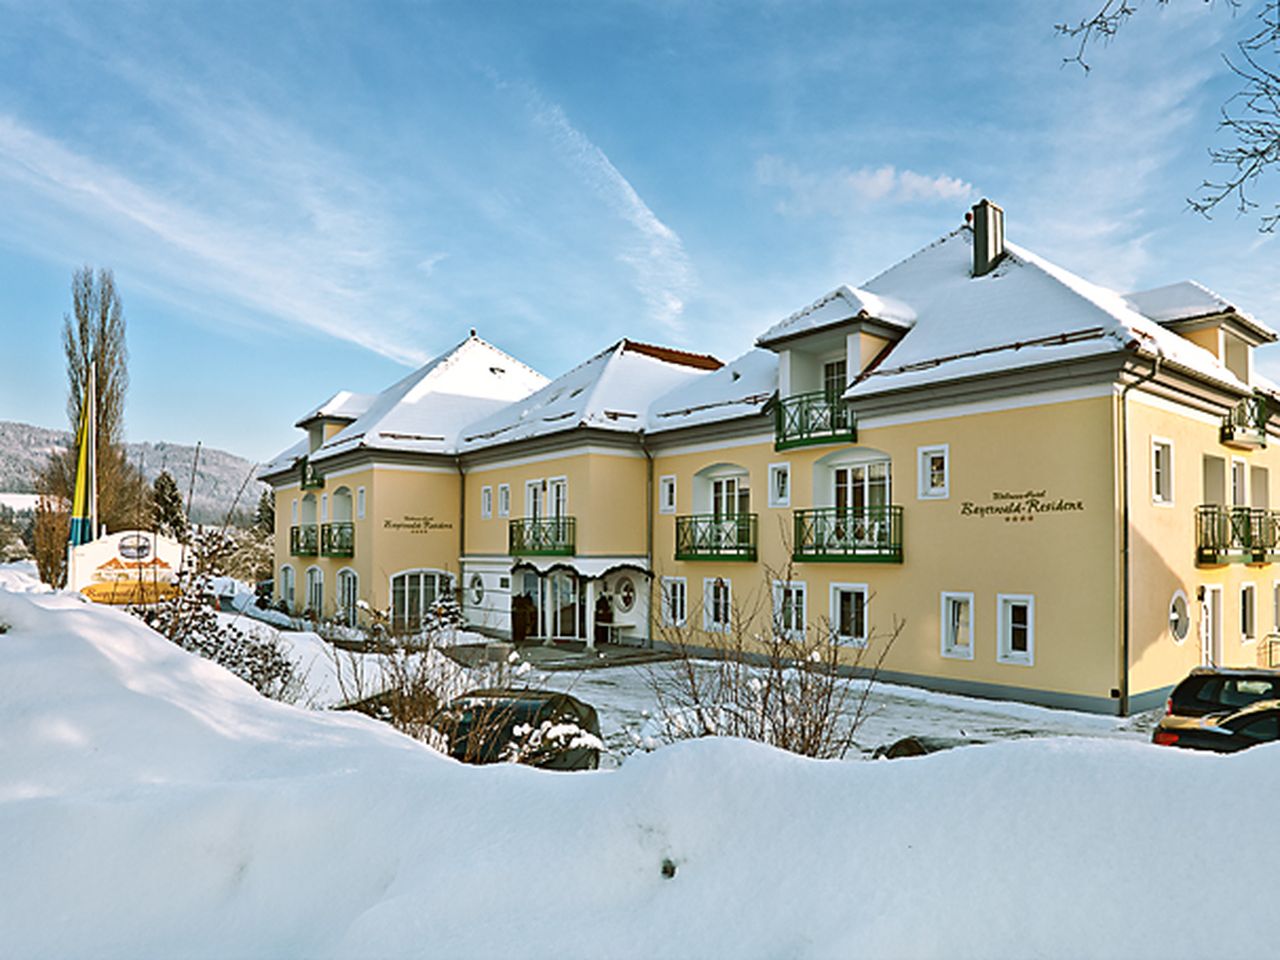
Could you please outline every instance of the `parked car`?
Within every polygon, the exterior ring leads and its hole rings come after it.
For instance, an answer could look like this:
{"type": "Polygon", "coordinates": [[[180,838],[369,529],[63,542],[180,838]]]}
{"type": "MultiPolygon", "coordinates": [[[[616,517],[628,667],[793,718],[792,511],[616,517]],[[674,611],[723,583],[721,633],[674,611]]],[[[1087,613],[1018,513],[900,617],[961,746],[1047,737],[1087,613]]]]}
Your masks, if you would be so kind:
{"type": "Polygon", "coordinates": [[[1166,715],[1191,718],[1231,713],[1258,701],[1280,699],[1280,671],[1261,668],[1222,668],[1200,667],[1195,669],[1173,689],[1166,703],[1166,715]]]}
{"type": "Polygon", "coordinates": [[[598,715],[594,707],[568,694],[549,690],[498,688],[472,691],[450,702],[435,715],[431,724],[448,738],[450,756],[463,762],[485,764],[516,758],[523,763],[547,769],[568,770],[594,769],[598,768],[601,743],[598,715]]]}
{"type": "Polygon", "coordinates": [[[1152,741],[1156,744],[1227,753],[1239,751],[1262,743],[1280,740],[1280,698],[1254,702],[1234,712],[1194,717],[1171,715],[1162,718],[1153,733],[1152,741]]]}
{"type": "Polygon", "coordinates": [[[892,743],[879,745],[872,753],[872,759],[894,759],[919,756],[963,746],[978,744],[985,741],[960,737],[916,736],[907,736],[892,743]]]}

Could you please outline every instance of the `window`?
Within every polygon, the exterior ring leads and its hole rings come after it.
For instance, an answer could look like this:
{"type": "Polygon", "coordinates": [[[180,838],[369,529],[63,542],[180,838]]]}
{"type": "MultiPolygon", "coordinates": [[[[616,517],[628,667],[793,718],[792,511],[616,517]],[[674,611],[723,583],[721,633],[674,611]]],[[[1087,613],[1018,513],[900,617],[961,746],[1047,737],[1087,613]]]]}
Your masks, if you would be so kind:
{"type": "Polygon", "coordinates": [[[867,615],[868,587],[864,584],[835,583],[831,587],[831,627],[834,639],[837,643],[855,646],[865,646],[868,638],[867,615]]]}
{"type": "Polygon", "coordinates": [[[357,519],[364,519],[366,515],[366,488],[362,486],[357,488],[356,509],[357,519]]]}
{"type": "Polygon", "coordinates": [[[298,499],[293,499],[291,503],[291,524],[296,526],[298,523],[298,499]]]}
{"type": "Polygon", "coordinates": [[[774,600],[774,625],[780,636],[796,639],[803,638],[806,627],[806,586],[804,582],[791,582],[775,581],[773,586],[774,600]]]}
{"type": "Polygon", "coordinates": [[[1254,584],[1243,584],[1240,593],[1240,619],[1241,641],[1245,643],[1256,641],[1256,592],[1254,584]]]}
{"type": "Polygon", "coordinates": [[[1248,505],[1247,492],[1247,466],[1244,460],[1233,458],[1231,462],[1231,486],[1232,506],[1243,507],[1248,505]]]}
{"type": "Polygon", "coordinates": [[[341,622],[350,627],[356,627],[359,595],[358,590],[358,575],[350,569],[344,569],[338,572],[337,582],[338,598],[337,597],[338,608],[337,612],[341,622]]]}
{"type": "Polygon", "coordinates": [[[730,628],[732,607],[731,581],[721,578],[706,578],[704,582],[704,628],[710,631],[724,632],[730,628]]]}
{"type": "Polygon", "coordinates": [[[1173,504],[1173,449],[1171,441],[1153,437],[1152,444],[1152,501],[1159,504],[1173,504]]]}
{"type": "Polygon", "coordinates": [[[1182,590],[1176,590],[1170,603],[1169,616],[1170,631],[1176,643],[1182,643],[1187,637],[1190,627],[1190,616],[1188,602],[1186,595],[1182,590]]]}
{"type": "Polygon", "coordinates": [[[662,582],[662,621],[664,625],[680,627],[685,625],[687,620],[687,582],[685,578],[671,577],[663,577],[662,582]]]}
{"type": "Polygon", "coordinates": [[[525,483],[525,517],[529,519],[538,519],[543,515],[542,500],[542,492],[545,482],[541,480],[532,480],[525,483]]]}
{"type": "Polygon", "coordinates": [[[1034,597],[1026,595],[1002,595],[998,595],[998,635],[999,639],[998,660],[1004,663],[1031,666],[1034,661],[1034,597]]]}
{"type": "Polygon", "coordinates": [[[320,521],[323,523],[328,521],[328,494],[326,493],[321,495],[320,521]]]}
{"type": "Polygon", "coordinates": [[[1280,635],[1280,580],[1273,582],[1273,630],[1280,635]]]}
{"type": "Polygon", "coordinates": [[[847,386],[847,359],[841,359],[823,363],[823,392],[827,399],[833,401],[841,398],[847,386]]]}
{"type": "Polygon", "coordinates": [[[469,582],[469,592],[472,605],[478,607],[483,602],[485,590],[483,578],[481,574],[477,573],[472,575],[469,582]]]}
{"type": "Polygon", "coordinates": [[[676,512],[676,477],[672,475],[660,477],[659,484],[659,512],[663,514],[672,514],[676,512]]]}
{"type": "Polygon", "coordinates": [[[417,632],[421,629],[433,605],[439,600],[447,599],[449,591],[452,587],[452,579],[449,574],[428,570],[412,570],[399,573],[391,579],[392,608],[392,630],[396,633],[417,632]]]}
{"type": "Polygon", "coordinates": [[[277,593],[278,599],[284,603],[288,611],[292,612],[295,608],[295,571],[291,565],[283,565],[280,570],[280,583],[277,593]]]}
{"type": "Polygon", "coordinates": [[[941,653],[942,657],[973,660],[973,593],[964,593],[942,592],[941,597],[941,653]]]}
{"type": "Polygon", "coordinates": [[[493,501],[493,488],[487,485],[482,487],[481,492],[480,510],[482,519],[488,519],[492,517],[493,501]]]}
{"type": "Polygon", "coordinates": [[[510,516],[511,504],[511,495],[510,484],[503,483],[498,486],[498,516],[502,517],[506,517],[510,516]]]}
{"type": "Polygon", "coordinates": [[[789,464],[785,463],[770,464],[768,470],[768,506],[773,507],[786,507],[790,505],[790,473],[789,464]]]}
{"type": "Polygon", "coordinates": [[[317,567],[309,567],[306,572],[306,607],[305,612],[307,616],[319,619],[323,614],[323,571],[317,567]]]}
{"type": "Polygon", "coordinates": [[[946,499],[949,495],[949,471],[948,467],[949,445],[938,445],[918,448],[918,499],[946,499]]]}

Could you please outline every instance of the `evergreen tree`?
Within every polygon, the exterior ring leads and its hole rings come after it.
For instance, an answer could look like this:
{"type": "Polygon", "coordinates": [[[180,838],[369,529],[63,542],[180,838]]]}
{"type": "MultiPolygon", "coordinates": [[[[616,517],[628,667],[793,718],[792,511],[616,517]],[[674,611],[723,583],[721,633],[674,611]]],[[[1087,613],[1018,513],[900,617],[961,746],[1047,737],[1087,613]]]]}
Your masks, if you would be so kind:
{"type": "Polygon", "coordinates": [[[264,533],[270,534],[274,532],[275,524],[275,500],[272,490],[264,490],[261,495],[255,511],[255,525],[264,533]]]}
{"type": "Polygon", "coordinates": [[[188,536],[188,525],[179,489],[173,476],[166,470],[162,470],[154,482],[152,492],[152,518],[154,529],[159,533],[186,543],[188,536]]]}

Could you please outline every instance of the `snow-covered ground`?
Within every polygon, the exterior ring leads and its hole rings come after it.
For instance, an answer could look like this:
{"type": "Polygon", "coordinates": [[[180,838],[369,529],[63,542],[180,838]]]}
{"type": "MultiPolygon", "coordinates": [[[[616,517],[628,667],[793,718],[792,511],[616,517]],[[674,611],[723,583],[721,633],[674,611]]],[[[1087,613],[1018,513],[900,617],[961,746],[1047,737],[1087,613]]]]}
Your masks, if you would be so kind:
{"type": "Polygon", "coordinates": [[[633,756],[619,770],[567,775],[511,765],[461,766],[363,716],[300,709],[262,699],[232,675],[173,646],[121,611],[46,592],[20,592],[0,587],[0,922],[5,957],[394,957],[403,956],[710,957],[1019,957],[1222,956],[1239,943],[1201,910],[1172,908],[1166,877],[1172,864],[1190,860],[1231,864],[1226,888],[1233,917],[1267,917],[1280,835],[1249,827],[1246,857],[1230,824],[1263,822],[1280,785],[1280,745],[1229,756],[1195,754],[1112,738],[1022,739],[891,762],[815,762],[737,740],[703,740],[633,756]]]}

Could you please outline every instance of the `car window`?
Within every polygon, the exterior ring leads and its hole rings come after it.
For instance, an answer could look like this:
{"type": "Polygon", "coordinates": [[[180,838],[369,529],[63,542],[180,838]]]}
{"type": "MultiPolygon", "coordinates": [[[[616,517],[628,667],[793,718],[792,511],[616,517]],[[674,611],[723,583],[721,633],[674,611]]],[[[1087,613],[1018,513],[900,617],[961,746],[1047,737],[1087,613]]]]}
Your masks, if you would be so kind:
{"type": "MultiPolygon", "coordinates": [[[[1232,707],[1243,707],[1262,699],[1280,698],[1280,680],[1269,678],[1253,678],[1213,676],[1204,678],[1191,695],[1200,705],[1232,707]]],[[[1177,697],[1178,702],[1185,702],[1182,697],[1177,697]]]]}
{"type": "Polygon", "coordinates": [[[1280,738],[1280,715],[1273,713],[1252,720],[1243,726],[1239,727],[1236,732],[1241,736],[1255,741],[1272,741],[1280,738]]]}

